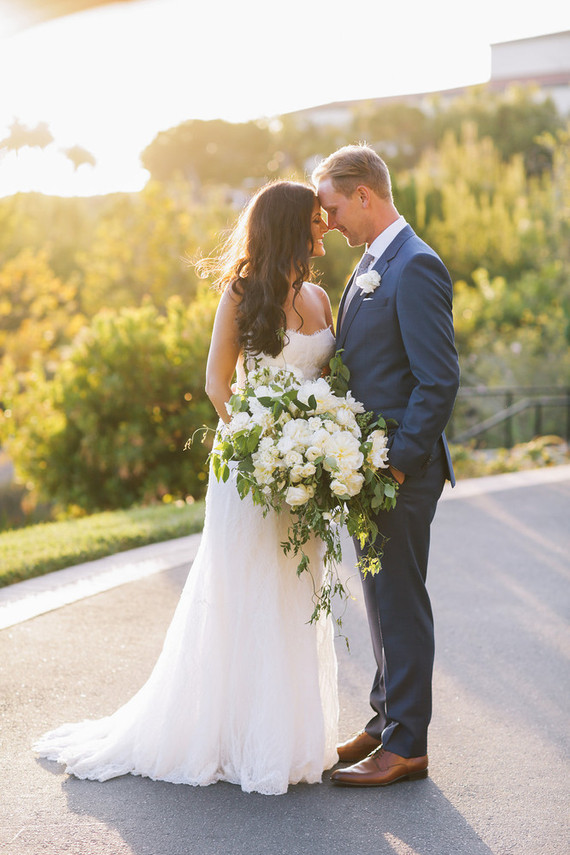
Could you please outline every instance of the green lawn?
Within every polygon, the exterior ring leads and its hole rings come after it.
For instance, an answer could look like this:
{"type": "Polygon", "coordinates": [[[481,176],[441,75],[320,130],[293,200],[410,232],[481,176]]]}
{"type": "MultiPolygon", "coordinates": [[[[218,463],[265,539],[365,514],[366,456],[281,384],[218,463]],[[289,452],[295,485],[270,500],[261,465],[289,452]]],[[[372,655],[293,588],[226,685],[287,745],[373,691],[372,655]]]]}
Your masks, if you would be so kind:
{"type": "Polygon", "coordinates": [[[192,505],[164,505],[105,512],[79,519],[39,524],[11,531],[0,533],[0,587],[80,563],[92,560],[132,548],[183,536],[201,531],[204,513],[204,502],[198,502],[192,505]]]}

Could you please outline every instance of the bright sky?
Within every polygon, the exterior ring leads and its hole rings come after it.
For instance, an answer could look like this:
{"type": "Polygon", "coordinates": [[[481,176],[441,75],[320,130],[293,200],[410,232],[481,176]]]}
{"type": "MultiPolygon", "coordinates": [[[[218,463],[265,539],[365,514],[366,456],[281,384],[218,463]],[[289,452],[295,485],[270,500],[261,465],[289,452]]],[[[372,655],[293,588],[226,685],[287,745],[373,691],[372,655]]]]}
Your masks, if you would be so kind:
{"type": "Polygon", "coordinates": [[[195,0],[140,0],[79,13],[3,38],[0,18],[0,139],[4,138],[14,117],[29,127],[47,121],[55,140],[46,150],[30,149],[0,155],[0,197],[28,189],[67,196],[140,190],[148,178],[139,161],[140,153],[159,131],[193,118],[246,121],[331,102],[437,90],[484,82],[490,77],[490,44],[570,29],[570,7],[558,0],[542,0],[538,5],[515,0],[479,0],[474,4],[455,0],[389,0],[354,0],[343,8],[331,3],[294,0],[279,5],[262,0],[199,2],[195,0]],[[60,150],[78,144],[95,155],[97,166],[82,165],[77,171],[60,150]]]}

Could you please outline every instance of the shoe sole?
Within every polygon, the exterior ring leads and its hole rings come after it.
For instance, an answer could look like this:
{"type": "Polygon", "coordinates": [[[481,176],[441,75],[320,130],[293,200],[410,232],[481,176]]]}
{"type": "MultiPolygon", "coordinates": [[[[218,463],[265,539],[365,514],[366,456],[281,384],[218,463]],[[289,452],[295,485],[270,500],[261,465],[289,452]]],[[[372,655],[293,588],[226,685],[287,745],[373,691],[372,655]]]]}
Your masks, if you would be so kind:
{"type": "Polygon", "coordinates": [[[393,779],[384,783],[371,783],[352,781],[346,781],[331,779],[332,783],[336,785],[359,787],[376,787],[380,786],[384,787],[402,781],[408,780],[410,781],[428,778],[428,769],[406,774],[393,779]]]}

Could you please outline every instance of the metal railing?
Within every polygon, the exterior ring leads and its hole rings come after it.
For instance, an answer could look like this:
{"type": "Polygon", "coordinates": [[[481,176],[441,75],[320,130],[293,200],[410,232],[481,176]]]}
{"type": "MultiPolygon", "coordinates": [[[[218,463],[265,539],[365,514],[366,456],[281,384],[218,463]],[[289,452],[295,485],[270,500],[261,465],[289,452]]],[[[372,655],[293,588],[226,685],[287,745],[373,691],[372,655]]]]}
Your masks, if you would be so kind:
{"type": "Polygon", "coordinates": [[[543,386],[513,387],[460,387],[454,412],[446,432],[450,441],[457,444],[480,438],[501,426],[500,432],[494,431],[495,442],[500,438],[500,444],[509,449],[517,442],[529,441],[535,436],[543,435],[546,427],[548,433],[556,433],[570,443],[570,386],[543,386]],[[483,411],[488,410],[488,402],[493,398],[498,400],[499,409],[490,416],[483,411]],[[526,419],[524,426],[520,426],[521,419],[516,418],[532,410],[532,419],[526,419]],[[486,404],[477,406],[477,399],[486,404]],[[465,427],[466,421],[472,423],[465,427]]]}

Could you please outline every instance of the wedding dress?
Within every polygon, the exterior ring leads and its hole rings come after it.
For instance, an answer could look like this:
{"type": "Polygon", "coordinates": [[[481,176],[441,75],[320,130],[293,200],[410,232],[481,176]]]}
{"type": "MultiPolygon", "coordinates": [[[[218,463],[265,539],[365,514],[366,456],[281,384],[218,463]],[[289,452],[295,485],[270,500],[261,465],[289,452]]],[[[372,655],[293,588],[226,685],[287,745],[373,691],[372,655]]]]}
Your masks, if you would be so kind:
{"type": "MultiPolygon", "coordinates": [[[[147,682],[132,699],[107,718],[64,725],[42,736],[33,747],[40,756],[66,764],[66,771],[78,777],[102,781],[128,773],[175,783],[207,785],[221,780],[239,784],[244,791],[275,795],[286,792],[289,784],[320,782],[323,770],[335,765],[338,715],[337,677],[331,617],[309,625],[314,587],[322,570],[321,541],[309,543],[312,575],[296,573],[297,559],[284,556],[280,546],[285,537],[289,514],[263,513],[248,497],[241,501],[232,480],[221,484],[211,475],[207,492],[205,522],[200,546],[156,664],[147,682]]],[[[316,378],[334,351],[334,337],[327,328],[309,336],[290,330],[283,350],[277,357],[261,356],[261,364],[297,367],[306,378],[316,378]]]]}

